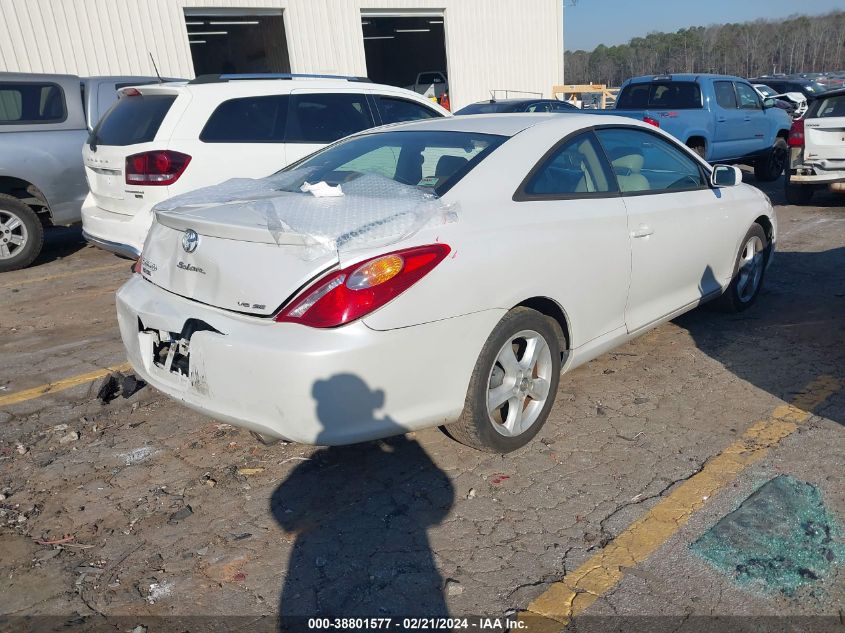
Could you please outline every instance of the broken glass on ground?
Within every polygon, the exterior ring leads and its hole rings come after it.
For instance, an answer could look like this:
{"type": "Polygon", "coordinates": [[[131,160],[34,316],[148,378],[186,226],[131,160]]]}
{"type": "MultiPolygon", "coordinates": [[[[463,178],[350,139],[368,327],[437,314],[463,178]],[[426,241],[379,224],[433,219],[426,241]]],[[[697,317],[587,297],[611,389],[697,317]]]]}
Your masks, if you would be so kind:
{"type": "Polygon", "coordinates": [[[767,482],[750,495],[738,508],[723,518],[690,546],[692,551],[720,570],[731,575],[742,584],[762,583],[764,587],[791,596],[802,586],[818,581],[829,573],[831,566],[845,559],[845,549],[838,526],[825,508],[819,488],[786,475],[781,475],[767,482]]]}

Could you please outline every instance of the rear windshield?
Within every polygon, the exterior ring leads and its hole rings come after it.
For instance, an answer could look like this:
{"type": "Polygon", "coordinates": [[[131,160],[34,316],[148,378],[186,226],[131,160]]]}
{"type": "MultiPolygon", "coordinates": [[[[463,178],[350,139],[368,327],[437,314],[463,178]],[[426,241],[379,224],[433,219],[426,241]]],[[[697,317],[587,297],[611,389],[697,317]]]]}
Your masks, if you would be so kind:
{"type": "Polygon", "coordinates": [[[617,100],[616,109],[693,109],[702,107],[700,88],[697,83],[691,82],[664,81],[660,82],[640,83],[630,84],[622,90],[617,100]]]}
{"type": "Polygon", "coordinates": [[[176,95],[146,94],[148,95],[123,96],[108,110],[89,136],[88,143],[109,146],[123,146],[151,142],[155,137],[163,120],[176,98],[176,95]]]}
{"type": "Polygon", "coordinates": [[[311,183],[324,181],[331,185],[343,184],[367,174],[377,174],[403,184],[430,190],[440,196],[454,185],[507,138],[503,136],[462,132],[434,131],[394,131],[368,134],[340,142],[316,153],[281,171],[302,171],[303,177],[286,188],[296,192],[306,180],[311,183]]]}
{"type": "Polygon", "coordinates": [[[458,115],[481,114],[486,114],[507,112],[511,112],[515,105],[509,103],[493,102],[483,102],[471,104],[459,110],[454,114],[458,115]]]}
{"type": "Polygon", "coordinates": [[[64,121],[67,115],[63,91],[57,84],[47,83],[0,83],[0,124],[32,124],[55,123],[64,121]]]}
{"type": "Polygon", "coordinates": [[[840,96],[829,97],[821,101],[817,113],[813,118],[845,117],[845,95],[838,95],[840,96]]]}

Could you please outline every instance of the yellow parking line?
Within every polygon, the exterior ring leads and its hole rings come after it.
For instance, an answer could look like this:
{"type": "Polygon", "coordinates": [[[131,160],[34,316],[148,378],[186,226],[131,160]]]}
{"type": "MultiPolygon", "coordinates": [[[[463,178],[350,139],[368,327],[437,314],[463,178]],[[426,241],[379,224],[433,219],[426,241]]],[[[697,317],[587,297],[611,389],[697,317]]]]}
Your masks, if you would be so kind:
{"type": "Polygon", "coordinates": [[[70,377],[29,389],[9,394],[4,396],[0,396],[0,407],[16,404],[37,398],[43,395],[69,389],[79,385],[99,379],[113,372],[126,371],[131,368],[128,362],[122,364],[70,377]]]}
{"type": "Polygon", "coordinates": [[[684,525],[693,513],[703,506],[710,497],[734,479],[745,467],[762,459],[770,449],[778,444],[811,417],[811,411],[840,389],[840,382],[829,376],[821,376],[813,381],[788,405],[782,405],[774,409],[769,419],[755,423],[735,442],[718,455],[708,461],[700,471],[682,484],[582,565],[551,586],[541,595],[529,604],[525,619],[528,624],[531,616],[541,616],[563,623],[583,612],[601,596],[620,582],[626,569],[644,561],[684,525]]]}
{"type": "Polygon", "coordinates": [[[125,268],[128,272],[132,264],[128,260],[124,262],[85,269],[64,272],[52,275],[20,280],[13,282],[0,285],[0,289],[4,289],[13,288],[32,283],[46,282],[64,278],[82,275],[109,270],[115,270],[121,268],[125,268]]]}

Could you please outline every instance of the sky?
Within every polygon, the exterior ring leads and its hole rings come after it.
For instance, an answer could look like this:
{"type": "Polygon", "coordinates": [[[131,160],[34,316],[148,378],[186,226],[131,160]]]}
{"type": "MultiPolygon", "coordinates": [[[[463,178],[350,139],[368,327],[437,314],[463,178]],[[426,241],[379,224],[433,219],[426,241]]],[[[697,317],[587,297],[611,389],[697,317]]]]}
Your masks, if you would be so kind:
{"type": "Polygon", "coordinates": [[[578,0],[573,7],[573,0],[564,0],[566,7],[564,17],[564,45],[566,50],[591,50],[599,44],[613,45],[627,43],[631,38],[645,35],[653,31],[674,31],[691,26],[704,26],[717,23],[752,21],[761,18],[770,19],[783,18],[797,13],[808,14],[821,14],[836,10],[845,10],[845,0],[714,0],[578,0]]]}

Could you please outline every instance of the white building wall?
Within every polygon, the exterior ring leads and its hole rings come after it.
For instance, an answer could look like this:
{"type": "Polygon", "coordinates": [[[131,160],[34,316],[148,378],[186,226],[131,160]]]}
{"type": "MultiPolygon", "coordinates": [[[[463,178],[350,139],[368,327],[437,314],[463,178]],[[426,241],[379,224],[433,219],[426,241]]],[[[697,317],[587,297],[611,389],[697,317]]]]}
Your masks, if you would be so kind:
{"type": "Polygon", "coordinates": [[[153,74],[148,52],[153,53],[162,76],[193,77],[193,68],[184,17],[184,8],[249,9],[283,9],[292,72],[367,75],[360,12],[375,10],[442,10],[444,16],[451,102],[454,108],[489,97],[489,90],[504,89],[540,92],[549,97],[552,85],[563,83],[563,0],[0,0],[0,71],[71,73],[80,75],[153,74]]]}

